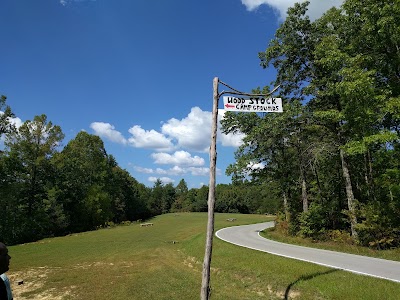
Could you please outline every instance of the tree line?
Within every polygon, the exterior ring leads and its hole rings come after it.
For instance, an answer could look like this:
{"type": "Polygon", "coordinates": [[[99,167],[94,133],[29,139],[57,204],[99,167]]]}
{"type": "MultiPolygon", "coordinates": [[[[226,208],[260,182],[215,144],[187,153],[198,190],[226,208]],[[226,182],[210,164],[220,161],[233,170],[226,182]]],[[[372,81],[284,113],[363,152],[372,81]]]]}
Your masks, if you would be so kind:
{"type": "MultiPolygon", "coordinates": [[[[288,16],[278,29],[265,52],[259,53],[261,66],[265,68],[272,66],[278,71],[272,86],[280,85],[279,94],[284,103],[284,112],[261,115],[254,113],[227,113],[223,122],[223,132],[228,133],[242,132],[246,134],[245,142],[236,152],[237,161],[226,169],[235,182],[242,182],[249,173],[254,182],[269,182],[275,185],[280,196],[283,209],[278,224],[279,228],[290,234],[320,239],[344,240],[378,248],[387,248],[400,246],[400,54],[400,2],[391,0],[346,0],[340,8],[332,8],[317,20],[311,21],[306,15],[309,2],[298,4],[288,10],[288,16]],[[262,164],[263,168],[251,168],[255,163],[262,164]]],[[[268,88],[257,88],[254,93],[268,93],[268,88]]]]}
{"type": "MultiPolygon", "coordinates": [[[[100,137],[81,131],[62,148],[64,136],[61,128],[47,119],[46,115],[35,116],[32,120],[26,120],[18,129],[10,121],[14,115],[6,102],[6,97],[2,96],[0,100],[0,135],[4,141],[4,146],[0,154],[0,239],[8,244],[14,244],[35,241],[41,238],[91,230],[105,226],[147,219],[159,214],[173,212],[196,212],[207,211],[208,187],[188,189],[187,184],[183,178],[175,187],[172,183],[164,184],[158,179],[151,188],[139,182],[117,164],[116,160],[112,155],[108,154],[100,137]]],[[[232,188],[228,185],[218,185],[218,190],[217,212],[276,212],[278,203],[269,201],[268,195],[260,187],[245,189],[238,187],[232,188]]]]}
{"type": "MultiPolygon", "coordinates": [[[[226,113],[221,125],[224,133],[243,132],[246,136],[243,144],[236,152],[236,160],[225,172],[233,178],[230,185],[218,184],[216,190],[215,212],[265,213],[280,212],[276,227],[290,234],[313,238],[347,241],[381,249],[400,246],[400,2],[393,0],[346,0],[340,8],[332,8],[314,22],[306,16],[308,1],[289,9],[287,18],[279,27],[265,52],[259,53],[261,67],[274,67],[277,73],[273,86],[280,85],[278,96],[283,99],[284,112],[264,114],[248,113],[226,113]]],[[[144,219],[163,213],[183,211],[207,211],[208,186],[189,190],[183,179],[175,186],[158,181],[150,188],[137,181],[125,170],[119,167],[114,157],[106,152],[102,140],[97,136],[81,132],[65,146],[60,147],[64,136],[60,127],[51,123],[44,114],[16,128],[9,122],[12,112],[3,96],[0,100],[0,134],[4,139],[4,150],[0,154],[0,238],[10,244],[31,241],[47,236],[60,235],[92,229],[109,224],[144,219]]],[[[253,91],[260,94],[269,92],[266,86],[253,91]]]]}

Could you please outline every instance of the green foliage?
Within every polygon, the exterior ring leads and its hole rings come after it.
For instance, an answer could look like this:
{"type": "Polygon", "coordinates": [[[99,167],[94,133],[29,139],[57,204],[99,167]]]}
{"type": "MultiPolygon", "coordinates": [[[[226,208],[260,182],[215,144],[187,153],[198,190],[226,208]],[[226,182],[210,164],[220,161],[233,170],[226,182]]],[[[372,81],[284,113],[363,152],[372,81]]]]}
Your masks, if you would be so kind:
{"type": "Polygon", "coordinates": [[[363,220],[358,226],[359,236],[359,242],[361,245],[379,249],[388,249],[400,246],[400,223],[396,211],[392,210],[392,202],[387,203],[369,203],[363,206],[361,212],[363,220]]]}
{"type": "Polygon", "coordinates": [[[326,234],[327,240],[333,241],[337,243],[347,244],[351,244],[354,242],[349,232],[347,231],[339,230],[335,229],[337,230],[329,230],[326,234]]]}
{"type": "Polygon", "coordinates": [[[55,172],[51,165],[50,159],[55,152],[64,135],[63,134],[60,127],[48,122],[45,115],[35,117],[33,121],[27,121],[19,128],[7,133],[5,142],[6,148],[5,154],[1,158],[5,171],[2,176],[6,180],[1,180],[0,190],[3,192],[11,191],[13,192],[4,198],[5,204],[9,209],[1,221],[3,230],[6,230],[7,226],[11,227],[14,231],[10,233],[7,239],[11,239],[13,242],[30,241],[50,234],[54,234],[55,230],[52,226],[55,223],[63,224],[63,215],[60,211],[60,207],[54,200],[54,196],[49,189],[55,176],[55,172]]]}
{"type": "MultiPolygon", "coordinates": [[[[341,8],[333,8],[312,23],[306,16],[308,3],[295,4],[269,44],[265,52],[259,54],[262,68],[273,66],[278,74],[272,85],[280,85],[278,92],[284,103],[284,112],[280,114],[228,114],[222,125],[223,131],[229,133],[241,132],[246,134],[243,145],[235,152],[236,162],[228,167],[226,174],[231,175],[235,186],[246,183],[274,186],[274,198],[279,199],[284,218],[278,221],[278,231],[281,226],[288,233],[314,238],[346,239],[346,234],[350,231],[355,241],[359,232],[360,243],[368,246],[370,242],[394,246],[397,241],[391,237],[399,226],[399,176],[396,170],[400,169],[400,109],[399,71],[400,67],[400,3],[396,1],[368,1],[346,0],[341,8]],[[382,220],[376,221],[372,215],[377,215],[382,220]],[[379,236],[376,240],[371,240],[374,235],[379,236]]],[[[223,201],[217,204],[218,209],[225,210],[235,206],[235,201],[243,195],[233,189],[219,195],[223,201]]]]}
{"type": "Polygon", "coordinates": [[[395,248],[400,246],[400,228],[388,228],[384,226],[375,223],[371,223],[363,222],[364,223],[358,224],[357,228],[359,233],[359,242],[361,245],[370,247],[378,250],[395,248]]]}
{"type": "Polygon", "coordinates": [[[321,111],[315,111],[313,115],[316,121],[319,122],[330,122],[337,123],[343,120],[344,116],[342,113],[335,109],[327,109],[329,110],[321,111]]]}
{"type": "Polygon", "coordinates": [[[209,190],[208,186],[204,186],[204,185],[196,191],[191,208],[192,208],[191,211],[198,212],[204,212],[208,210],[208,196],[209,190]]]}
{"type": "Polygon", "coordinates": [[[308,211],[302,213],[299,219],[299,234],[304,237],[308,237],[317,239],[320,238],[325,234],[328,227],[327,220],[325,213],[326,213],[322,205],[315,202],[313,202],[310,206],[308,211]]]}
{"type": "Polygon", "coordinates": [[[109,220],[111,216],[109,212],[111,205],[111,199],[107,189],[107,184],[109,177],[109,168],[107,156],[103,143],[99,137],[81,131],[76,137],[67,144],[63,150],[54,157],[53,164],[57,171],[57,178],[56,187],[59,191],[59,196],[58,200],[66,209],[68,214],[69,230],[74,231],[79,231],[93,229],[109,220]]]}
{"type": "Polygon", "coordinates": [[[392,142],[398,139],[398,135],[397,133],[386,130],[375,134],[363,137],[361,141],[350,141],[343,146],[346,152],[351,155],[360,154],[366,153],[372,146],[376,145],[384,145],[392,142]]]}
{"type": "Polygon", "coordinates": [[[267,185],[258,185],[242,183],[242,184],[233,185],[221,184],[217,185],[216,190],[216,196],[215,211],[223,213],[248,213],[267,214],[265,213],[275,214],[280,208],[279,197],[273,194],[275,193],[274,188],[267,185]]]}
{"type": "Polygon", "coordinates": [[[150,217],[150,213],[147,207],[148,192],[147,188],[137,182],[126,171],[119,168],[114,158],[106,153],[103,143],[99,137],[81,132],[59,152],[63,134],[60,127],[48,122],[45,115],[35,117],[33,121],[27,121],[20,127],[6,133],[5,151],[0,153],[0,229],[0,237],[9,244],[21,243],[35,240],[44,237],[94,229],[111,223],[150,217]]]}
{"type": "MultiPolygon", "coordinates": [[[[288,16],[277,31],[265,52],[259,54],[261,67],[275,67],[277,75],[272,85],[281,85],[277,95],[283,99],[284,112],[272,114],[240,113],[226,113],[221,123],[223,133],[245,133],[244,143],[235,152],[235,162],[226,169],[226,174],[232,176],[232,184],[216,186],[216,212],[280,213],[276,228],[293,235],[346,241],[350,231],[353,239],[366,246],[380,248],[397,247],[400,224],[400,113],[400,2],[392,0],[345,0],[341,8],[332,8],[320,18],[312,22],[306,15],[308,2],[298,3],[288,10],[288,16]]],[[[6,99],[3,95],[0,99],[0,135],[6,136],[5,151],[0,154],[0,235],[10,243],[18,243],[37,239],[43,236],[58,235],[97,228],[106,224],[132,221],[170,212],[207,211],[208,186],[189,190],[185,181],[181,180],[176,187],[156,181],[152,189],[140,184],[107,153],[101,139],[82,131],[63,148],[61,143],[63,138],[61,128],[48,121],[45,115],[37,116],[17,129],[10,124],[11,108],[6,105],[6,99]]],[[[268,87],[257,87],[253,93],[268,92],[268,87]]]]}
{"type": "Polygon", "coordinates": [[[10,123],[9,118],[14,117],[14,115],[11,110],[10,105],[9,107],[6,103],[7,96],[1,95],[0,98],[0,137],[4,134],[9,132],[16,128],[10,123]]]}

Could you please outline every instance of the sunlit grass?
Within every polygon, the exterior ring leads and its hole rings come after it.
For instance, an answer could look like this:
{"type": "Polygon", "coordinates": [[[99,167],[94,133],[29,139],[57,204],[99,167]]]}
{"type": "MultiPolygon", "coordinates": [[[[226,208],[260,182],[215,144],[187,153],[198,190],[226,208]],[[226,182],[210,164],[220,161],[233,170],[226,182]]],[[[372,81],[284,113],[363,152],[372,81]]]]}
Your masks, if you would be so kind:
{"type": "Polygon", "coordinates": [[[293,236],[288,236],[284,235],[277,231],[273,229],[269,229],[262,232],[261,233],[262,236],[268,238],[278,241],[286,243],[294,244],[303,246],[323,249],[348,253],[373,257],[380,258],[397,261],[400,261],[400,248],[383,250],[378,250],[366,247],[364,247],[354,244],[352,245],[344,243],[337,243],[330,241],[319,241],[293,236]]]}
{"type": "MultiPolygon", "coordinates": [[[[10,275],[17,300],[28,299],[115,299],[199,299],[207,217],[207,213],[183,213],[158,216],[150,221],[155,225],[143,228],[136,224],[43,240],[39,242],[9,247],[12,258],[10,275]],[[25,280],[23,285],[15,284],[18,279],[25,280]]],[[[324,267],[280,257],[236,246],[214,238],[211,279],[212,299],[308,299],[398,299],[399,284],[388,281],[356,275],[348,272],[334,270],[324,267]]],[[[268,217],[261,215],[240,215],[216,214],[215,230],[228,226],[268,221],[268,217]],[[236,222],[229,222],[225,219],[235,217],[236,222]]]]}

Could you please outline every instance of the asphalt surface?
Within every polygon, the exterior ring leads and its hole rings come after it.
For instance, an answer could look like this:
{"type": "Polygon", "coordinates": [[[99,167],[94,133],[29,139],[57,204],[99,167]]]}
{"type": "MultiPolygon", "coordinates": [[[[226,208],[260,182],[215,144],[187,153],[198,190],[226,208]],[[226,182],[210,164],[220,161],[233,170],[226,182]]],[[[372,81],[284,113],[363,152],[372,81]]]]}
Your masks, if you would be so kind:
{"type": "Polygon", "coordinates": [[[222,240],[240,246],[272,254],[317,264],[333,268],[369,276],[395,281],[400,283],[400,262],[362,256],[299,246],[282,243],[266,239],[260,236],[259,231],[269,228],[274,226],[274,222],[267,222],[252,225],[236,226],[224,228],[216,232],[216,236],[222,240]]]}

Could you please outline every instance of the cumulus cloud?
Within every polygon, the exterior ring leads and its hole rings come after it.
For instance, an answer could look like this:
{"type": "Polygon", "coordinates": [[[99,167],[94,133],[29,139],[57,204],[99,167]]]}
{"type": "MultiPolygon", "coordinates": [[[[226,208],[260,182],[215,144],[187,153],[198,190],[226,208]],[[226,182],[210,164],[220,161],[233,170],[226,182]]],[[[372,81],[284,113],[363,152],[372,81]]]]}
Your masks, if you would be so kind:
{"type": "Polygon", "coordinates": [[[204,164],[204,159],[198,156],[194,156],[192,157],[190,153],[185,151],[176,151],[176,152],[172,154],[164,153],[154,153],[150,156],[154,159],[154,163],[159,164],[168,164],[180,166],[203,166],[204,164]]]}
{"type": "MultiPolygon", "coordinates": [[[[21,119],[17,117],[11,118],[12,117],[8,117],[7,119],[9,123],[13,125],[17,128],[19,128],[23,123],[21,119]]],[[[5,113],[2,111],[0,111],[0,115],[2,115],[5,113]]]]}
{"type": "MultiPolygon", "coordinates": [[[[7,118],[8,122],[12,125],[13,125],[18,129],[23,123],[23,121],[19,118],[18,117],[12,118],[8,117],[10,118],[7,118]]],[[[5,137],[4,135],[0,135],[0,142],[3,143],[5,139],[5,137]]],[[[0,115],[4,114],[4,112],[2,111],[0,111],[0,115]]],[[[2,146],[1,144],[0,146],[2,146]]]]}
{"type": "Polygon", "coordinates": [[[158,168],[154,169],[150,168],[145,168],[138,166],[134,166],[134,170],[139,173],[149,174],[166,175],[182,175],[187,173],[187,171],[177,166],[174,167],[166,170],[167,169],[158,168]]]}
{"type": "MultiPolygon", "coordinates": [[[[162,175],[175,176],[182,176],[188,174],[192,175],[193,176],[209,176],[210,169],[206,167],[186,167],[175,166],[171,168],[167,169],[157,168],[156,169],[144,168],[138,166],[134,166],[135,171],[146,174],[162,175]]],[[[216,172],[219,176],[222,173],[220,169],[217,168],[216,172]]]]}
{"type": "MultiPolygon", "coordinates": [[[[136,148],[142,148],[151,149],[160,152],[170,152],[179,149],[208,153],[211,140],[211,131],[212,113],[208,111],[204,111],[197,107],[193,107],[187,117],[180,120],[175,118],[170,119],[162,125],[161,131],[153,130],[145,130],[139,125],[135,125],[128,130],[131,136],[127,138],[110,123],[102,122],[94,122],[90,124],[95,134],[112,142],[129,145],[136,148]]],[[[191,156],[191,154],[185,151],[178,151],[173,154],[161,153],[152,155],[158,164],[174,164],[182,166],[200,166],[204,164],[204,159],[197,156],[191,156]]],[[[226,147],[237,147],[242,144],[243,134],[230,134],[226,135],[221,133],[220,122],[224,118],[225,111],[221,108],[218,115],[218,133],[217,142],[226,147]]]]}
{"type": "MultiPolygon", "coordinates": [[[[191,167],[187,168],[187,171],[190,172],[191,175],[196,176],[208,176],[210,172],[210,169],[206,167],[191,167]]],[[[216,172],[219,176],[221,174],[221,170],[219,169],[217,169],[216,172]]]]}
{"type": "Polygon", "coordinates": [[[186,174],[188,174],[187,173],[186,169],[179,166],[175,166],[167,170],[162,170],[164,169],[157,168],[157,172],[160,172],[161,170],[167,174],[173,176],[180,176],[186,174]]]}
{"type": "Polygon", "coordinates": [[[13,118],[9,118],[9,122],[17,128],[19,128],[23,123],[21,119],[17,117],[13,118]]]}
{"type": "Polygon", "coordinates": [[[154,172],[154,170],[150,168],[145,168],[137,166],[134,166],[134,168],[137,172],[142,173],[149,174],[153,174],[154,172]]]}
{"type": "MultiPolygon", "coordinates": [[[[226,135],[219,132],[219,134],[218,138],[219,138],[222,145],[225,146],[235,147],[236,148],[243,144],[243,139],[245,136],[246,135],[242,133],[230,134],[226,135]]],[[[218,114],[219,118],[219,121],[223,120],[224,116],[226,112],[224,109],[220,109],[218,114]]]]}
{"type": "MultiPolygon", "coordinates": [[[[252,11],[256,9],[262,5],[267,5],[271,7],[276,11],[282,21],[286,18],[288,8],[293,6],[297,2],[303,2],[306,0],[241,0],[242,4],[246,6],[247,10],[252,11]]],[[[312,21],[322,16],[323,13],[333,6],[338,7],[345,1],[343,0],[309,0],[310,2],[308,9],[308,15],[312,21]]]]}
{"type": "Polygon", "coordinates": [[[90,128],[94,129],[95,134],[103,138],[105,138],[113,142],[119,143],[121,144],[125,144],[128,142],[127,141],[119,131],[115,130],[114,126],[108,123],[100,122],[94,122],[90,124],[90,128]]]}
{"type": "Polygon", "coordinates": [[[197,151],[206,151],[209,146],[210,142],[211,116],[211,112],[203,111],[198,107],[193,107],[187,117],[181,120],[173,118],[169,120],[163,125],[161,130],[163,134],[167,135],[175,139],[179,147],[197,151]]]}
{"type": "Polygon", "coordinates": [[[154,177],[150,177],[149,176],[148,181],[155,183],[159,178],[163,184],[173,183],[176,181],[168,177],[160,177],[162,178],[154,177]]]}
{"type": "MultiPolygon", "coordinates": [[[[212,114],[211,112],[202,110],[198,107],[193,107],[187,117],[180,120],[173,118],[167,121],[162,127],[161,132],[177,141],[177,145],[178,147],[194,151],[203,152],[208,152],[211,140],[212,114]]],[[[220,122],[225,112],[224,110],[219,110],[218,115],[218,135],[217,142],[220,142],[224,146],[238,147],[242,142],[244,135],[236,134],[235,135],[231,134],[226,135],[221,133],[220,128],[220,122]]]]}
{"type": "Polygon", "coordinates": [[[133,147],[141,148],[154,149],[158,151],[171,151],[174,147],[170,139],[161,133],[154,130],[147,131],[143,129],[138,124],[129,129],[129,132],[132,136],[128,140],[130,145],[135,146],[133,147]]]}
{"type": "Polygon", "coordinates": [[[241,133],[236,133],[238,134],[231,134],[227,135],[221,134],[220,138],[222,146],[238,147],[243,144],[243,138],[245,135],[241,133]]]}

